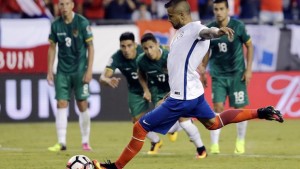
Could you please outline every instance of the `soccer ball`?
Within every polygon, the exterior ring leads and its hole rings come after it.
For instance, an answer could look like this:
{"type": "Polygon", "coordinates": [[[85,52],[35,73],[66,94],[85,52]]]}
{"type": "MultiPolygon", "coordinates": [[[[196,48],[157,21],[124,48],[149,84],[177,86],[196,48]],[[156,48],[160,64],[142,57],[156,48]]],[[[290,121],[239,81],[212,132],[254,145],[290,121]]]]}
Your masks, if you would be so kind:
{"type": "Polygon", "coordinates": [[[86,156],[84,155],[76,155],[72,157],[68,160],[67,164],[66,169],[94,169],[94,167],[91,160],[86,156]]]}

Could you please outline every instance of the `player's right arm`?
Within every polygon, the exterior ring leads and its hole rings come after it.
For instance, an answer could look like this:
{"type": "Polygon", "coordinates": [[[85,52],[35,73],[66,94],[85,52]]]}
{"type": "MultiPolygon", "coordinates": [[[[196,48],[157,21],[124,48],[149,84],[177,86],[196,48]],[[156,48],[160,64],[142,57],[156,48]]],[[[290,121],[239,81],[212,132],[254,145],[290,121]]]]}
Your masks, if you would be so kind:
{"type": "Polygon", "coordinates": [[[201,82],[202,82],[204,88],[205,87],[206,89],[207,85],[207,80],[206,73],[206,69],[209,59],[210,54],[210,50],[208,50],[202,61],[197,68],[197,72],[199,73],[201,82]]]}
{"type": "Polygon", "coordinates": [[[51,40],[48,41],[50,41],[50,45],[48,51],[48,64],[47,79],[49,85],[53,85],[54,78],[53,71],[53,67],[55,58],[56,50],[56,43],[51,40]]]}
{"type": "Polygon", "coordinates": [[[119,83],[119,81],[122,79],[120,78],[113,77],[114,72],[113,70],[109,68],[105,68],[104,72],[101,75],[99,79],[100,83],[107,85],[108,85],[113,88],[114,88],[118,87],[119,83]]]}

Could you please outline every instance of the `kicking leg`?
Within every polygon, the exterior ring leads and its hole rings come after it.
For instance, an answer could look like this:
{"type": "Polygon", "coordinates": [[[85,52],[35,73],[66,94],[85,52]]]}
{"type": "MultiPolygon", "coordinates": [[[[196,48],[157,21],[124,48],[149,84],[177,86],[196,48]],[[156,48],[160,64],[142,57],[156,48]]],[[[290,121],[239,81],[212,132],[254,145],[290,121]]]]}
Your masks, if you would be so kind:
{"type": "Polygon", "coordinates": [[[221,113],[214,118],[209,120],[209,122],[200,119],[200,121],[204,124],[207,129],[212,130],[218,129],[221,128],[226,125],[232,123],[236,123],[240,122],[257,118],[269,120],[273,120],[277,121],[281,123],[284,121],[281,114],[279,110],[275,110],[272,106],[268,106],[268,107],[256,109],[235,109],[227,110],[221,113]]]}

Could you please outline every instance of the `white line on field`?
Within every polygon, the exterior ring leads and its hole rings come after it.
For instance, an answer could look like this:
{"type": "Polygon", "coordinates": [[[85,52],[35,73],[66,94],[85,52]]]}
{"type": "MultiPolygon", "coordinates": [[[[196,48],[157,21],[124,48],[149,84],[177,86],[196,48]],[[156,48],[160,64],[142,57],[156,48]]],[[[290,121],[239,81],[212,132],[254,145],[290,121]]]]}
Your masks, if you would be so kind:
{"type": "Polygon", "coordinates": [[[18,151],[19,152],[24,150],[21,148],[7,147],[0,147],[0,151],[18,151]]]}

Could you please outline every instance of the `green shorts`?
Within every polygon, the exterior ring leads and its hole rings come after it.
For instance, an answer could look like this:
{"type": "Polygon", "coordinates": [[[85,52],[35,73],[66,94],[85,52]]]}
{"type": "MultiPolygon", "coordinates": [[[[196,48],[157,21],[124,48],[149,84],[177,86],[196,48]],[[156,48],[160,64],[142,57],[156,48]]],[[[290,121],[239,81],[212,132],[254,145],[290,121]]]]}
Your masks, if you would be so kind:
{"type": "Polygon", "coordinates": [[[230,97],[229,98],[229,103],[230,107],[239,108],[243,107],[249,104],[249,102],[247,90],[246,86],[245,81],[241,81],[242,75],[243,74],[236,75],[238,76],[226,78],[222,77],[212,77],[212,93],[213,103],[220,103],[220,102],[224,103],[226,99],[226,96],[230,97]]]}
{"type": "Polygon", "coordinates": [[[164,98],[164,97],[168,92],[163,91],[155,87],[151,87],[153,88],[150,88],[151,96],[151,100],[154,105],[155,106],[156,106],[158,102],[164,98]]]}
{"type": "Polygon", "coordinates": [[[81,74],[64,75],[66,74],[57,74],[55,77],[55,85],[56,97],[55,95],[56,100],[70,100],[70,98],[72,91],[74,91],[75,99],[78,100],[86,100],[89,96],[89,85],[83,83],[83,79],[84,73],[79,73],[81,74]]]}
{"type": "Polygon", "coordinates": [[[148,111],[149,105],[148,101],[147,101],[143,98],[143,94],[139,94],[133,93],[129,91],[128,94],[128,99],[129,111],[132,117],[135,117],[141,114],[142,113],[146,113],[147,109],[148,111]]]}

